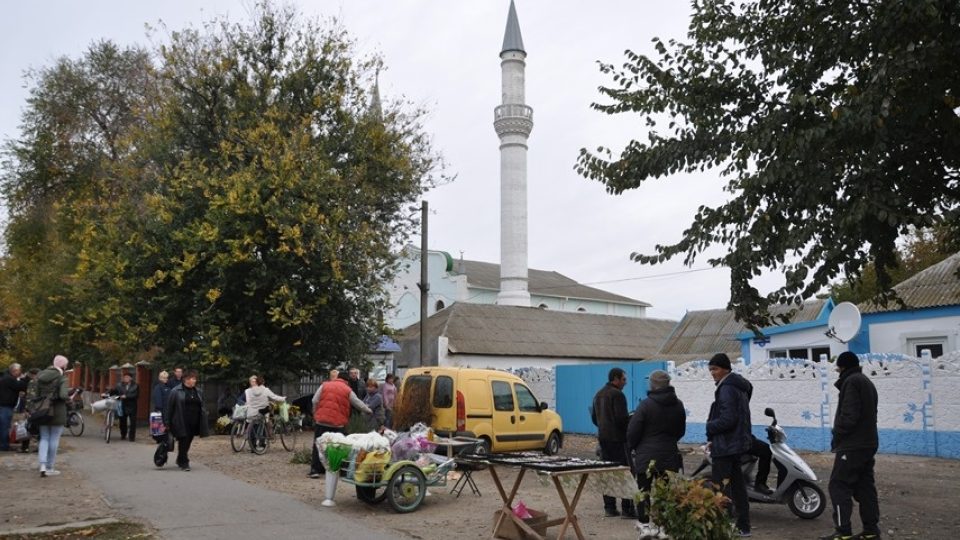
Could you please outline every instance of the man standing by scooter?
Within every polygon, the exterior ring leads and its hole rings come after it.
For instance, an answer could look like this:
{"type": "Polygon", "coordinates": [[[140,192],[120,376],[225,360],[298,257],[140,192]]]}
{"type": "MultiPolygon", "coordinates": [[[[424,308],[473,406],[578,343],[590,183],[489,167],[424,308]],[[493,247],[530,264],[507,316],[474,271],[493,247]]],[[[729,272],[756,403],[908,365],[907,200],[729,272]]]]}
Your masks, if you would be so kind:
{"type": "Polygon", "coordinates": [[[829,484],[829,491],[834,513],[834,533],[821,537],[821,540],[874,540],[880,538],[878,497],[874,477],[875,455],[878,449],[877,411],[878,395],[875,387],[868,377],[862,373],[858,358],[854,353],[847,351],[840,354],[836,362],[836,368],[840,375],[835,385],[839,390],[837,410],[835,414],[831,450],[836,454],[829,484]],[[859,512],[864,531],[855,537],[852,533],[851,517],[854,496],[859,503],[859,512]]]}
{"type": "Polygon", "coordinates": [[[741,455],[750,451],[752,445],[751,422],[748,392],[751,386],[741,375],[732,372],[731,362],[726,354],[718,353],[713,356],[708,364],[710,373],[716,384],[715,400],[711,407],[706,427],[710,455],[712,460],[712,480],[717,487],[722,487],[726,495],[733,500],[736,514],[736,525],[741,537],[751,537],[748,497],[740,466],[741,455]]]}

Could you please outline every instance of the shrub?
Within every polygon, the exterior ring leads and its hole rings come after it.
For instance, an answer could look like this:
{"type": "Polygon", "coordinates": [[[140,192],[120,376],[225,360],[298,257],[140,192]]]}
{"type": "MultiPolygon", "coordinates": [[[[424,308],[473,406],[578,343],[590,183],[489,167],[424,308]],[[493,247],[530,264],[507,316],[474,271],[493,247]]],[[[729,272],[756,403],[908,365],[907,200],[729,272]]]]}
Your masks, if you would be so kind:
{"type": "Polygon", "coordinates": [[[310,464],[312,459],[312,447],[296,450],[291,457],[290,462],[292,464],[310,464]]]}
{"type": "Polygon", "coordinates": [[[398,393],[394,406],[393,426],[396,431],[406,431],[414,424],[421,422],[429,426],[434,418],[429,393],[429,385],[405,385],[402,393],[398,393]]]}
{"type": "Polygon", "coordinates": [[[726,510],[726,505],[729,500],[722,494],[705,485],[704,480],[694,480],[673,472],[669,472],[656,479],[652,484],[650,513],[651,521],[657,525],[674,540],[733,540],[738,537],[736,530],[726,510]]]}
{"type": "Polygon", "coordinates": [[[233,421],[228,415],[223,415],[217,419],[214,426],[215,434],[221,435],[225,435],[230,434],[233,421]]]}

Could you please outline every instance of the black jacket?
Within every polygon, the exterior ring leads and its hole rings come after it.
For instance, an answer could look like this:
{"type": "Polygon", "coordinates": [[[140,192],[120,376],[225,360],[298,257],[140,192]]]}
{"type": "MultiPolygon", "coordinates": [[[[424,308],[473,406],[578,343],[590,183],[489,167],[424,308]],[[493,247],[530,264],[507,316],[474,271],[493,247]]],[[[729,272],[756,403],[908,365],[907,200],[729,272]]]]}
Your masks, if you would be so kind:
{"type": "Polygon", "coordinates": [[[163,412],[164,410],[170,393],[172,389],[165,384],[158,381],[154,386],[151,396],[152,406],[152,411],[163,412]]]}
{"type": "Polygon", "coordinates": [[[686,421],[686,413],[682,401],[677,398],[675,390],[671,385],[665,388],[650,391],[646,398],[642,400],[630,419],[627,431],[627,448],[635,452],[635,471],[639,474],[644,473],[648,462],[652,460],[664,465],[675,460],[679,453],[677,443],[685,435],[686,421]]]}
{"type": "Polygon", "coordinates": [[[25,376],[18,381],[7,370],[0,379],[0,407],[8,407],[12,408],[16,406],[19,398],[19,393],[26,391],[29,381],[25,376]]]}
{"type": "Polygon", "coordinates": [[[139,388],[136,382],[131,381],[129,387],[121,381],[108,393],[115,396],[125,396],[121,401],[124,416],[136,416],[137,412],[137,405],[139,393],[139,388]]]}
{"type": "Polygon", "coordinates": [[[593,400],[592,421],[598,428],[598,437],[599,441],[620,442],[625,442],[628,422],[628,413],[626,399],[622,391],[609,382],[598,391],[593,400]]]}
{"type": "Polygon", "coordinates": [[[186,390],[182,385],[178,385],[170,392],[163,415],[163,420],[170,433],[176,438],[191,436],[205,437],[209,435],[209,429],[207,421],[207,413],[203,403],[202,393],[197,389],[195,389],[200,401],[200,418],[188,418],[186,404],[186,390]]]}
{"type": "Polygon", "coordinates": [[[863,374],[860,367],[844,369],[835,385],[839,390],[839,395],[832,433],[831,451],[836,452],[858,449],[871,449],[876,451],[879,443],[877,425],[878,394],[874,385],[867,376],[863,374]]]}
{"type": "Polygon", "coordinates": [[[707,438],[711,443],[710,454],[714,457],[722,457],[746,453],[752,445],[751,420],[749,402],[752,385],[739,374],[732,372],[717,385],[715,392],[715,400],[711,407],[706,427],[707,438]]]}

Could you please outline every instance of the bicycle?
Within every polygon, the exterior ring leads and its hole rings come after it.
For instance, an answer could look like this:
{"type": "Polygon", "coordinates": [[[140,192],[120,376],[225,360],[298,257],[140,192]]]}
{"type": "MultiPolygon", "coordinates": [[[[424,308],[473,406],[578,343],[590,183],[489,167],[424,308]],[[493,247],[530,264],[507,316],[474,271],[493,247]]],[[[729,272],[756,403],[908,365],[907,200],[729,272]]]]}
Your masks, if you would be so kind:
{"type": "Polygon", "coordinates": [[[302,430],[302,419],[296,418],[292,418],[284,422],[281,418],[275,421],[274,428],[274,433],[279,436],[283,448],[289,452],[296,451],[299,437],[302,430]]]}
{"type": "Polygon", "coordinates": [[[82,402],[77,401],[77,397],[81,391],[79,388],[72,391],[67,401],[67,414],[66,425],[71,434],[76,437],[82,436],[84,429],[84,420],[81,412],[82,406],[82,402]]]}
{"type": "Polygon", "coordinates": [[[109,444],[111,439],[113,425],[116,414],[116,409],[118,405],[118,398],[106,395],[101,396],[108,400],[108,402],[105,413],[105,419],[103,429],[103,435],[106,443],[109,444]]]}
{"type": "Polygon", "coordinates": [[[248,423],[245,419],[234,420],[230,435],[231,446],[234,452],[240,452],[246,447],[248,423]]]}

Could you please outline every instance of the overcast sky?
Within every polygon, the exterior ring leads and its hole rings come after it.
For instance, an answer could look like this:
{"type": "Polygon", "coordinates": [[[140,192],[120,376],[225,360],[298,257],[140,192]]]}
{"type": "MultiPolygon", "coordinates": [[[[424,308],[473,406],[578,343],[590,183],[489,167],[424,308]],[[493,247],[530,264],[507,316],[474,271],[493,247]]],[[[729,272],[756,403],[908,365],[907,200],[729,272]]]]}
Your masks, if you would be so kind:
{"type": "MultiPolygon", "coordinates": [[[[716,173],[681,175],[651,181],[638,190],[617,196],[607,194],[601,184],[579,177],[573,169],[580,148],[604,145],[618,150],[628,141],[646,134],[639,117],[611,117],[592,110],[589,105],[600,98],[596,87],[609,82],[597,69],[597,61],[621,64],[624,49],[652,53],[651,38],[683,38],[689,19],[689,2],[642,0],[517,0],[517,11],[527,55],[527,102],[534,110],[534,128],[528,144],[529,267],[560,272],[581,282],[654,304],[649,316],[679,320],[687,310],[725,307],[729,297],[729,273],[723,269],[707,269],[705,259],[686,269],[679,261],[651,267],[629,261],[631,251],[650,252],[656,243],[676,243],[700,204],[714,205],[724,200],[723,183],[716,173]]],[[[315,0],[296,3],[307,17],[337,17],[356,40],[361,52],[382,54],[387,69],[381,75],[381,90],[384,101],[407,100],[428,110],[425,126],[457,181],[428,193],[430,247],[475,260],[499,262],[499,142],[492,125],[493,110],[500,100],[500,53],[509,0],[360,0],[338,1],[315,0]]],[[[22,75],[25,70],[50,64],[59,56],[79,57],[92,41],[105,38],[121,44],[148,43],[144,25],[163,21],[171,31],[225,14],[235,21],[248,18],[250,3],[213,0],[170,0],[162,2],[101,1],[79,2],[34,0],[8,3],[0,20],[0,138],[14,138],[28,91],[22,75]]],[[[776,282],[767,278],[767,289],[776,282]]]]}

